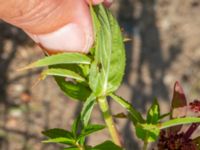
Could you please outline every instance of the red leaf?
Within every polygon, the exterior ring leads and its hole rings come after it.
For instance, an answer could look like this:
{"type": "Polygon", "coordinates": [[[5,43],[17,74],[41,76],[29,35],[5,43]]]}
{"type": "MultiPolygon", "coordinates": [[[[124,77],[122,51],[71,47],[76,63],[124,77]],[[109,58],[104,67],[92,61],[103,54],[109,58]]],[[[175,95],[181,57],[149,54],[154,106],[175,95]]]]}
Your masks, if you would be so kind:
{"type": "MultiPolygon", "coordinates": [[[[187,112],[187,102],[183,89],[179,83],[178,81],[177,81],[174,86],[174,91],[172,100],[171,105],[171,119],[174,118],[178,118],[185,117],[187,112]]],[[[176,133],[180,130],[182,126],[181,125],[176,127],[170,128],[170,132],[172,133],[172,132],[176,133]]]]}
{"type": "Polygon", "coordinates": [[[183,90],[180,84],[178,83],[180,82],[176,82],[174,86],[174,91],[172,101],[172,109],[184,107],[187,105],[187,101],[183,90]]]}

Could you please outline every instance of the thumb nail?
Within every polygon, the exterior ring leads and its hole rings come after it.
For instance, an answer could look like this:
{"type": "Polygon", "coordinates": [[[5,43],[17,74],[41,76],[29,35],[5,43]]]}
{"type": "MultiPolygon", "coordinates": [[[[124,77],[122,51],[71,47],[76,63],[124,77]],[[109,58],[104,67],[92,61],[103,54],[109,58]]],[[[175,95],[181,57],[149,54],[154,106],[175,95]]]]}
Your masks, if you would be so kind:
{"type": "Polygon", "coordinates": [[[105,6],[110,7],[113,2],[113,0],[105,0],[104,3],[105,6]]]}
{"type": "Polygon", "coordinates": [[[27,33],[34,41],[46,49],[51,53],[60,52],[78,52],[87,53],[89,52],[89,48],[92,46],[93,42],[93,36],[88,34],[87,32],[83,30],[80,25],[74,23],[70,23],[55,31],[47,34],[37,34],[27,33]]]}

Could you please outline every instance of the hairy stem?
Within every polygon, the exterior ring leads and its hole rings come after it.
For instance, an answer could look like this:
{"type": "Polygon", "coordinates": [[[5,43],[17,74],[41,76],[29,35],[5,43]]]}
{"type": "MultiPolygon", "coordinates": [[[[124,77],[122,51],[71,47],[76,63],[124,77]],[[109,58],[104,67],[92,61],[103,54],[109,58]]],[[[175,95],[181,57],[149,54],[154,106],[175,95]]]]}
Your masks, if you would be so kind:
{"type": "Polygon", "coordinates": [[[119,146],[122,147],[122,145],[119,134],[116,128],[111,114],[109,108],[108,103],[106,97],[102,97],[104,98],[99,98],[98,101],[98,103],[102,112],[105,122],[108,128],[110,134],[112,138],[114,143],[119,146]]]}

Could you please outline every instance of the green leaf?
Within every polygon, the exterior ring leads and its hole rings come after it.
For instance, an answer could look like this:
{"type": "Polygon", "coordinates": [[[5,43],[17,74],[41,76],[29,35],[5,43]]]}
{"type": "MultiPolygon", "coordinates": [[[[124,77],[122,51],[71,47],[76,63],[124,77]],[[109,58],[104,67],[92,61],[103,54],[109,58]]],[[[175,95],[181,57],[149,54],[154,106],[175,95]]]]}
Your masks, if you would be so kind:
{"type": "Polygon", "coordinates": [[[50,129],[42,132],[42,134],[43,134],[48,137],[51,138],[64,137],[73,139],[73,137],[72,133],[66,130],[57,128],[53,128],[55,129],[50,129]]]}
{"type": "Polygon", "coordinates": [[[57,137],[59,138],[55,138],[42,141],[44,143],[58,143],[62,144],[75,145],[76,141],[74,139],[70,139],[63,137],[57,137]]]}
{"type": "Polygon", "coordinates": [[[90,91],[89,87],[82,83],[74,83],[66,81],[65,82],[65,78],[59,77],[55,77],[55,79],[60,88],[65,94],[73,99],[81,101],[86,101],[86,100],[89,96],[91,93],[91,89],[90,91]]]}
{"type": "Polygon", "coordinates": [[[108,95],[114,99],[112,100],[114,100],[118,103],[128,111],[130,115],[132,120],[133,120],[134,124],[140,123],[144,123],[145,122],[140,113],[134,108],[133,107],[131,104],[122,98],[114,94],[113,94],[108,95]]]}
{"type": "Polygon", "coordinates": [[[159,136],[160,130],[156,125],[150,124],[137,124],[136,127],[136,133],[137,137],[143,140],[143,141],[152,142],[156,141],[157,140],[159,136]]]}
{"type": "Polygon", "coordinates": [[[89,81],[90,86],[96,96],[104,96],[108,93],[115,91],[119,86],[121,83],[123,76],[125,68],[125,52],[124,47],[123,40],[120,29],[116,20],[111,14],[109,10],[103,7],[103,5],[99,5],[94,7],[94,10],[91,6],[91,13],[92,15],[95,32],[96,33],[95,50],[94,52],[95,58],[91,66],[89,81]]]}
{"type": "Polygon", "coordinates": [[[94,125],[87,125],[81,133],[79,137],[77,138],[79,139],[83,137],[87,137],[89,135],[93,133],[101,130],[105,128],[105,125],[96,125],[92,124],[94,125]]]}
{"type": "Polygon", "coordinates": [[[93,150],[124,150],[122,148],[116,145],[111,141],[107,141],[103,142],[103,143],[96,146],[91,149],[93,150]]]}
{"type": "Polygon", "coordinates": [[[71,130],[75,138],[77,137],[77,133],[79,128],[80,122],[81,124],[80,117],[79,115],[74,121],[72,125],[71,130]]]}
{"type": "Polygon", "coordinates": [[[50,69],[54,69],[59,68],[69,70],[75,72],[75,73],[80,75],[81,76],[85,78],[87,78],[89,74],[89,67],[90,67],[89,65],[79,64],[57,64],[59,65],[55,65],[49,66],[50,69]]]}
{"type": "Polygon", "coordinates": [[[72,79],[74,79],[80,81],[85,81],[85,79],[78,74],[70,70],[58,68],[51,68],[53,69],[48,69],[43,71],[41,75],[42,80],[43,79],[47,77],[46,76],[50,75],[54,76],[65,77],[72,79]]]}
{"type": "Polygon", "coordinates": [[[50,129],[42,132],[42,134],[43,134],[51,139],[44,141],[46,143],[57,143],[70,144],[74,144],[74,140],[75,141],[73,137],[73,134],[70,132],[63,129],[54,128],[56,129],[50,129]]]}
{"type": "Polygon", "coordinates": [[[87,126],[88,123],[92,112],[94,106],[96,102],[96,98],[93,93],[92,93],[85,102],[83,108],[81,112],[81,121],[82,121],[84,126],[87,126]]]}
{"type": "Polygon", "coordinates": [[[90,58],[83,54],[77,53],[60,53],[62,54],[53,55],[49,56],[32,63],[29,65],[23,68],[19,69],[19,71],[33,68],[40,67],[55,65],[60,64],[90,64],[90,58]]]}
{"type": "Polygon", "coordinates": [[[178,118],[167,121],[158,125],[160,129],[163,129],[176,126],[179,125],[187,124],[196,123],[200,123],[200,118],[192,117],[186,117],[184,118],[178,118]]]}
{"type": "Polygon", "coordinates": [[[155,99],[153,103],[148,112],[147,117],[147,123],[152,124],[157,124],[160,118],[160,109],[157,99],[155,99]]]}

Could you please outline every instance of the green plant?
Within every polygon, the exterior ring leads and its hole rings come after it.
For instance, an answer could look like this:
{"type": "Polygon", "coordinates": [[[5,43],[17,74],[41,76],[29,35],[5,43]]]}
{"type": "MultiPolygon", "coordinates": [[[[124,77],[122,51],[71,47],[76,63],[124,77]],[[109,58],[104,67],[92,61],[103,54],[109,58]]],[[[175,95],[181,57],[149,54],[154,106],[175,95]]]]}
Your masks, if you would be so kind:
{"type": "MultiPolygon", "coordinates": [[[[155,99],[145,118],[129,103],[119,96],[114,93],[120,85],[124,74],[125,66],[125,53],[123,40],[120,29],[116,20],[112,15],[109,10],[102,5],[97,6],[90,6],[91,13],[93,21],[95,33],[95,42],[94,46],[87,55],[78,53],[65,53],[48,56],[29,65],[21,69],[21,70],[39,67],[43,67],[47,66],[49,68],[42,72],[40,80],[50,75],[53,76],[61,89],[65,94],[75,100],[81,101],[84,104],[80,116],[75,119],[70,131],[62,129],[51,129],[43,132],[43,134],[50,138],[44,143],[58,143],[66,145],[66,150],[106,150],[110,149],[117,150],[123,149],[123,143],[117,130],[108,104],[107,99],[109,97],[127,110],[127,114],[120,114],[125,118],[131,120],[135,129],[136,134],[139,139],[143,140],[144,144],[144,149],[147,149],[148,144],[156,141],[160,138],[159,142],[160,146],[166,141],[165,135],[163,131],[169,132],[168,136],[172,136],[171,131],[177,134],[183,124],[195,124],[200,123],[200,118],[196,117],[186,117],[185,114],[181,116],[177,115],[174,115],[176,111],[187,107],[185,97],[181,86],[177,83],[175,84],[174,95],[172,102],[170,113],[164,114],[160,114],[160,107],[157,99],[155,99]],[[112,139],[95,146],[86,145],[85,139],[90,135],[105,128],[107,126],[112,139]],[[96,103],[100,107],[106,126],[102,125],[95,125],[90,123],[90,118],[93,108],[96,103]],[[167,121],[162,121],[165,117],[169,117],[171,119],[167,121]]],[[[197,149],[197,143],[199,143],[199,137],[193,141],[195,149],[197,149]]]]}

